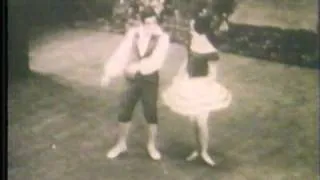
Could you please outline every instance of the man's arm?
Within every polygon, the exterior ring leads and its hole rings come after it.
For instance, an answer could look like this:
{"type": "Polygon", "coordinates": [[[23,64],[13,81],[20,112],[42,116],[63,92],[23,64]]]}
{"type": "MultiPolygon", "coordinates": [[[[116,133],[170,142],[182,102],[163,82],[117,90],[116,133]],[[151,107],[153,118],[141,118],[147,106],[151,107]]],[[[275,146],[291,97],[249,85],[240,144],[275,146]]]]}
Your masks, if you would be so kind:
{"type": "Polygon", "coordinates": [[[160,36],[157,47],[154,50],[154,51],[151,56],[141,61],[138,67],[139,71],[144,75],[150,74],[160,69],[162,66],[167,56],[169,48],[170,43],[169,36],[166,34],[164,34],[160,36]]]}
{"type": "Polygon", "coordinates": [[[123,39],[120,44],[111,56],[105,63],[104,68],[104,76],[106,76],[110,78],[118,76],[122,74],[123,72],[123,70],[129,59],[129,56],[132,44],[132,39],[134,34],[134,30],[132,29],[128,31],[123,39]]]}

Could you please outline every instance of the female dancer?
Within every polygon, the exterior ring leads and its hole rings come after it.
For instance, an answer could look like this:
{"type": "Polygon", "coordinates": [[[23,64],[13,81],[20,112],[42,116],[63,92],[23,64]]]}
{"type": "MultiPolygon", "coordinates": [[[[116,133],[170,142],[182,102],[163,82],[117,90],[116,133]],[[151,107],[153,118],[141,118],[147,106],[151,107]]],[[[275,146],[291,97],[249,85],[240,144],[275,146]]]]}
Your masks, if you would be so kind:
{"type": "Polygon", "coordinates": [[[190,25],[191,41],[189,47],[189,58],[183,63],[169,88],[162,93],[162,97],[166,105],[174,112],[188,117],[190,121],[194,124],[198,148],[191,153],[185,160],[189,161],[193,160],[200,155],[203,160],[209,165],[214,166],[214,162],[208,153],[208,143],[209,139],[208,132],[208,120],[210,112],[219,110],[228,107],[232,98],[230,92],[216,81],[216,68],[219,57],[216,49],[209,41],[206,35],[210,29],[208,13],[203,5],[202,7],[197,10],[193,19],[191,20],[190,25]]]}

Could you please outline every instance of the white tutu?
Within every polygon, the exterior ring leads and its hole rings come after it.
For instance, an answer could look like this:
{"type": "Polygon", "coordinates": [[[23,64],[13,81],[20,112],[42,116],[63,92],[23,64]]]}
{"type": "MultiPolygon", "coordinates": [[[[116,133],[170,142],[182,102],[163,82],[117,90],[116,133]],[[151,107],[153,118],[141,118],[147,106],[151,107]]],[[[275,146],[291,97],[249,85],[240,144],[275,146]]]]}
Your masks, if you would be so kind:
{"type": "Polygon", "coordinates": [[[232,98],[231,94],[225,87],[220,84],[211,76],[204,77],[198,78],[191,78],[184,76],[181,78],[176,78],[173,82],[162,94],[162,99],[165,105],[167,105],[172,111],[181,115],[192,116],[219,110],[226,108],[230,105],[232,98]]]}

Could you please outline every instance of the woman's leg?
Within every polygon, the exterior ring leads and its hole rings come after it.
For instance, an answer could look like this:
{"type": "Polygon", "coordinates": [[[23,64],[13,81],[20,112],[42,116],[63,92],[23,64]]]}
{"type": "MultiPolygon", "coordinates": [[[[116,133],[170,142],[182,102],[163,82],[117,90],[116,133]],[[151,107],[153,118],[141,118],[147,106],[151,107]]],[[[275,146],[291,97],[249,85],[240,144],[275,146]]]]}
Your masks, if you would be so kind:
{"type": "Polygon", "coordinates": [[[201,157],[207,164],[212,166],[216,164],[215,163],[209,155],[208,152],[209,145],[208,147],[209,141],[208,122],[209,113],[205,113],[207,114],[202,114],[199,116],[197,116],[197,121],[196,119],[197,125],[198,141],[200,146],[198,147],[200,148],[199,153],[201,157]]]}
{"type": "Polygon", "coordinates": [[[192,125],[194,129],[195,134],[196,146],[195,150],[194,150],[190,153],[191,154],[187,156],[186,160],[188,161],[192,161],[196,159],[198,157],[199,153],[198,154],[199,150],[200,144],[198,140],[199,140],[198,135],[199,134],[198,131],[197,122],[195,121],[197,121],[196,117],[189,117],[189,119],[192,123],[192,125]]]}

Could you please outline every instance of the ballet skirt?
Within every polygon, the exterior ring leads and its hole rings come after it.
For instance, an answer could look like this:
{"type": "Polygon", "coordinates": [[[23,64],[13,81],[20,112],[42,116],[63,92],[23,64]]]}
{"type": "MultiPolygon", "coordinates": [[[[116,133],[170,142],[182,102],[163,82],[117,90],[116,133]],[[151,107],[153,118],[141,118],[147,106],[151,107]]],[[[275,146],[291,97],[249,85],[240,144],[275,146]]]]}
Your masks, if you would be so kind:
{"type": "Polygon", "coordinates": [[[215,66],[210,68],[211,72],[208,76],[200,77],[189,77],[186,71],[183,72],[174,77],[172,84],[164,90],[161,96],[163,101],[166,106],[170,108],[174,112],[186,116],[194,116],[215,111],[221,110],[228,107],[231,103],[232,99],[232,96],[228,89],[219,83],[216,79],[216,72],[212,72],[212,70],[216,71],[216,64],[215,66]]]}

